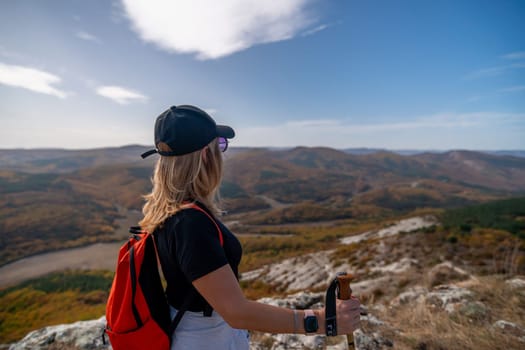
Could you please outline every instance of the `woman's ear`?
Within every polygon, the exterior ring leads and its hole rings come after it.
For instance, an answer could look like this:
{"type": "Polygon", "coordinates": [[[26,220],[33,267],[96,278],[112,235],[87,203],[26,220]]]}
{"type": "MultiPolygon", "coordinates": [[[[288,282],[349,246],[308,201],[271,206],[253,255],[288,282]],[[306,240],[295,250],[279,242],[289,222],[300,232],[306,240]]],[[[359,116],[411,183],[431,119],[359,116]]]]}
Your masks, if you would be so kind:
{"type": "Polygon", "coordinates": [[[206,165],[207,162],[208,146],[204,147],[201,151],[201,158],[206,165]]]}

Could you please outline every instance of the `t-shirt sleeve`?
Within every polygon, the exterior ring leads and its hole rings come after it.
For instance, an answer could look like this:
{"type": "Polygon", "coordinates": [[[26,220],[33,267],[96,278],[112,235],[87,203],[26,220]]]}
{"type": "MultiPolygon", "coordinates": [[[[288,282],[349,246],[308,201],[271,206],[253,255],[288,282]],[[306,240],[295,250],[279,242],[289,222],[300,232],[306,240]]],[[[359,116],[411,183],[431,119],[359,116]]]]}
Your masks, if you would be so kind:
{"type": "Polygon", "coordinates": [[[228,263],[224,250],[220,243],[219,233],[214,223],[205,214],[195,210],[188,210],[177,226],[175,243],[176,243],[175,255],[182,271],[189,281],[193,281],[223,266],[228,263]]]}

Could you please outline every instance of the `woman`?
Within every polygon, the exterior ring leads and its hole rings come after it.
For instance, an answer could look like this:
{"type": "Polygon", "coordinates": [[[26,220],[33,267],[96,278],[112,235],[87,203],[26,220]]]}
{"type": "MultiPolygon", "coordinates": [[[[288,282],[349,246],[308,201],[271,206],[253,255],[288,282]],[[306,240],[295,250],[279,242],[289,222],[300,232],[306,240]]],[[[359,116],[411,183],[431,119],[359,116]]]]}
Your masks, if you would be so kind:
{"type": "MultiPolygon", "coordinates": [[[[219,212],[216,202],[216,194],[221,182],[223,162],[221,152],[227,151],[228,139],[235,136],[233,128],[217,125],[207,113],[194,106],[183,105],[170,107],[157,118],[155,125],[155,142],[156,148],[143,154],[143,158],[155,153],[161,154],[154,172],[152,192],[145,196],[146,202],[143,209],[144,219],[139,223],[143,229],[154,233],[163,272],[167,282],[166,294],[170,305],[173,318],[180,308],[188,309],[173,335],[172,349],[249,349],[248,330],[278,333],[325,334],[324,310],[294,310],[267,305],[246,299],[238,283],[238,268],[242,252],[240,241],[218,220],[219,212]]],[[[356,298],[346,301],[337,301],[337,322],[339,335],[350,333],[359,326],[359,302],[356,298]]]]}

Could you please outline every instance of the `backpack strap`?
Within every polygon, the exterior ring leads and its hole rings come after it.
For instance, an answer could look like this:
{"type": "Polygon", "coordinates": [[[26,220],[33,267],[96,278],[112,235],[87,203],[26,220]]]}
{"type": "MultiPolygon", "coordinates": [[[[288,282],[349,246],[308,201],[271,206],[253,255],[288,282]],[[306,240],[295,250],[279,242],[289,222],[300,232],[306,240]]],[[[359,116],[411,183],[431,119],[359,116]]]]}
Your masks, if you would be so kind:
{"type": "Polygon", "coordinates": [[[223,246],[224,244],[222,231],[221,230],[214,218],[205,210],[196,204],[194,203],[189,203],[182,206],[182,209],[187,209],[192,208],[190,209],[195,209],[205,214],[212,222],[215,226],[218,232],[219,236],[220,245],[223,246]]]}
{"type": "Polygon", "coordinates": [[[175,316],[170,325],[169,332],[170,337],[172,336],[181,320],[185,312],[188,310],[189,306],[194,299],[195,298],[195,294],[192,289],[191,291],[190,289],[190,294],[186,297],[182,305],[180,310],[178,310],[175,316]]]}
{"type": "MultiPolygon", "coordinates": [[[[193,202],[189,203],[182,206],[183,209],[189,209],[189,208],[197,210],[205,214],[211,221],[215,226],[219,235],[219,239],[221,247],[225,246],[224,245],[223,235],[221,230],[216,221],[209,213],[198,205],[193,202]]],[[[211,317],[213,312],[213,308],[207,302],[205,308],[203,312],[203,316],[207,317],[211,317]]],[[[189,307],[189,302],[188,305],[189,307]]]]}
{"type": "MultiPolygon", "coordinates": [[[[192,287],[189,294],[185,299],[183,303],[172,321],[170,325],[169,332],[170,336],[174,333],[184,314],[188,309],[193,300],[195,299],[196,295],[192,287]]],[[[196,204],[194,203],[187,203],[182,206],[182,210],[189,209],[194,209],[199,211],[205,214],[209,218],[216,228],[218,233],[221,247],[223,247],[224,243],[223,235],[221,230],[214,218],[205,210],[196,204]]],[[[213,309],[208,303],[203,313],[204,317],[209,317],[212,315],[213,309]]],[[[158,257],[158,250],[155,243],[155,249],[157,253],[157,259],[158,257]]],[[[158,260],[160,264],[160,259],[158,259],[158,260]]]]}

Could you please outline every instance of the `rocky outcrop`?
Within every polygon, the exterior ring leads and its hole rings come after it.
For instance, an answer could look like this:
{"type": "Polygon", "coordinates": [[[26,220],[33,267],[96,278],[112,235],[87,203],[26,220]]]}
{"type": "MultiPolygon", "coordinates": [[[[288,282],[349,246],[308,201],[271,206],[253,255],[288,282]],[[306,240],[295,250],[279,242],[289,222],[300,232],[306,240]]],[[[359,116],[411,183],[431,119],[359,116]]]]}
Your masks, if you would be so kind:
{"type": "Polygon", "coordinates": [[[68,350],[98,350],[111,349],[109,342],[103,343],[102,334],[106,322],[104,316],[96,320],[75,322],[75,323],[47,327],[28,333],[23,339],[9,347],[9,350],[49,350],[53,349],[68,350]]]}
{"type": "Polygon", "coordinates": [[[360,330],[354,331],[354,336],[355,346],[356,350],[379,350],[392,348],[394,344],[391,340],[383,336],[377,332],[373,332],[368,334],[360,330]]]}
{"type": "Polygon", "coordinates": [[[516,278],[510,279],[505,282],[510,288],[517,290],[525,291],[525,279],[517,277],[516,278]]]}
{"type": "Polygon", "coordinates": [[[259,279],[268,284],[279,286],[280,290],[291,292],[318,288],[327,285],[334,275],[334,271],[344,271],[349,269],[347,265],[335,268],[331,255],[333,251],[323,251],[298,257],[291,258],[275,264],[268,265],[263,268],[242,274],[241,280],[248,280],[259,279]]]}
{"type": "Polygon", "coordinates": [[[497,320],[493,325],[493,327],[506,335],[516,337],[520,339],[524,344],[525,342],[525,329],[521,327],[514,323],[504,320],[497,320]]]}
{"type": "MultiPolygon", "coordinates": [[[[29,333],[20,341],[10,346],[8,350],[111,350],[109,343],[103,344],[102,337],[102,332],[105,325],[105,316],[95,320],[77,322],[70,324],[46,327],[29,333]]],[[[326,336],[320,335],[311,336],[291,334],[257,334],[252,337],[251,350],[312,349],[345,349],[346,337],[341,336],[328,340],[326,336]]],[[[362,325],[366,331],[360,330],[354,333],[356,349],[361,350],[368,349],[372,350],[388,348],[392,346],[392,341],[382,335],[379,328],[384,327],[385,323],[369,313],[368,309],[363,307],[362,325]]],[[[322,301],[323,293],[298,293],[281,299],[265,298],[259,301],[269,304],[278,306],[298,309],[323,307],[322,301]]]]}
{"type": "MultiPolygon", "coordinates": [[[[255,279],[259,279],[270,285],[279,286],[279,290],[290,293],[298,291],[315,289],[326,286],[334,276],[336,271],[351,271],[359,275],[365,272],[362,267],[352,266],[345,262],[338,261],[332,257],[334,250],[327,250],[292,258],[251,271],[242,274],[241,280],[249,281],[255,279]]],[[[432,216],[421,216],[402,220],[397,223],[383,229],[370,231],[341,239],[341,243],[350,244],[374,238],[381,239],[396,235],[402,232],[409,232],[437,224],[436,218],[432,216]]],[[[419,262],[414,259],[404,257],[399,260],[387,264],[383,261],[375,262],[369,266],[370,272],[387,275],[403,273],[413,267],[418,266],[419,262]]],[[[385,280],[381,279],[377,281],[371,281],[353,285],[355,293],[368,293],[379,284],[383,284],[385,280]]]]}
{"type": "MultiPolygon", "coordinates": [[[[481,300],[476,298],[476,293],[472,290],[452,283],[432,287],[414,286],[396,296],[390,303],[383,306],[371,304],[367,307],[362,307],[361,329],[353,333],[357,350],[375,350],[395,348],[395,334],[399,334],[400,330],[396,325],[388,324],[394,320],[388,314],[392,310],[398,310],[415,307],[419,305],[452,315],[461,315],[473,321],[486,322],[496,316],[490,307],[481,300]]],[[[72,324],[47,327],[30,333],[19,342],[11,345],[10,350],[26,350],[30,349],[43,350],[74,350],[111,349],[110,344],[103,345],[101,336],[105,321],[104,316],[97,320],[78,322],[72,324]]],[[[254,333],[252,337],[251,350],[308,349],[323,349],[334,350],[345,349],[346,337],[340,336],[329,339],[323,335],[309,336],[290,334],[278,334],[254,333]]],[[[264,298],[258,301],[277,306],[298,309],[323,307],[324,293],[302,292],[282,298],[264,298]]],[[[522,325],[502,319],[496,319],[487,325],[495,332],[525,343],[525,330],[522,325]]],[[[505,282],[506,288],[520,290],[522,284],[514,279],[505,282]]]]}
{"type": "MultiPolygon", "coordinates": [[[[513,338],[515,343],[525,342],[525,330],[518,317],[514,319],[511,312],[501,313],[495,308],[491,309],[490,299],[480,297],[484,280],[447,261],[424,267],[424,259],[404,256],[393,259],[385,259],[383,254],[375,254],[365,266],[366,272],[358,282],[352,284],[353,294],[364,296],[362,300],[369,306],[362,308],[361,329],[354,332],[355,348],[359,350],[372,350],[389,349],[397,347],[403,348],[403,338],[407,333],[402,324],[396,321],[396,316],[409,313],[416,308],[423,309],[431,315],[440,315],[444,319],[462,319],[476,327],[481,327],[492,335],[498,335],[506,339],[513,338]],[[383,299],[374,300],[374,291],[382,291],[383,299]]],[[[244,280],[257,279],[281,287],[282,292],[293,293],[283,298],[263,298],[258,301],[268,304],[295,309],[318,308],[323,307],[324,293],[302,292],[294,293],[300,290],[315,290],[326,285],[338,270],[356,270],[347,265],[334,265],[331,255],[334,251],[322,251],[316,253],[289,259],[242,275],[244,280]]],[[[30,333],[19,342],[10,346],[9,350],[72,350],[111,349],[110,345],[102,343],[102,331],[106,318],[100,319],[44,328],[30,333]]],[[[251,350],[310,349],[324,349],[333,350],[346,349],[346,336],[330,338],[321,335],[309,336],[290,334],[270,334],[253,332],[251,350]]],[[[511,300],[514,296],[523,298],[525,294],[525,280],[520,276],[504,281],[500,278],[495,286],[506,290],[505,300],[511,300]]],[[[404,228],[408,231],[411,226],[422,224],[415,221],[402,221],[403,225],[395,225],[373,233],[374,238],[387,237],[404,228]]],[[[379,252],[383,249],[380,242],[372,241],[379,252]]],[[[360,238],[367,239],[373,235],[368,233],[360,238]]],[[[429,218],[425,225],[433,223],[429,218]]],[[[421,344],[427,344],[424,338],[421,344]]]]}
{"type": "Polygon", "coordinates": [[[448,312],[451,313],[455,311],[462,305],[467,301],[471,300],[472,293],[467,289],[452,285],[441,285],[436,287],[425,296],[426,302],[437,307],[444,309],[448,312]]]}
{"type": "Polygon", "coordinates": [[[409,232],[432,226],[437,224],[436,218],[432,216],[424,216],[422,217],[415,217],[402,220],[392,225],[382,229],[369,231],[360,234],[347,237],[341,239],[340,242],[343,244],[348,244],[357,243],[365,240],[369,240],[373,238],[383,238],[393,236],[398,234],[402,232],[409,232]]]}

